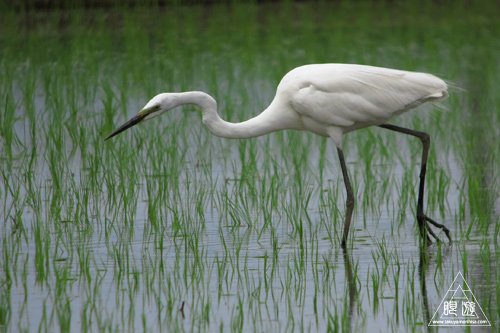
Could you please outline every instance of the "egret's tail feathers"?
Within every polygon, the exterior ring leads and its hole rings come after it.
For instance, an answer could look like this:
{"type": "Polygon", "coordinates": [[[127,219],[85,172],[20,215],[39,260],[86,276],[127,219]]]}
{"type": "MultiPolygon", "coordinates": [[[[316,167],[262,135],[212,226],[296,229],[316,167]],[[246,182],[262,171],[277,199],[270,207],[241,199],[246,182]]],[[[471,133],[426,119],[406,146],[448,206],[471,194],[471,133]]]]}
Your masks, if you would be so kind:
{"type": "Polygon", "coordinates": [[[448,98],[449,94],[447,90],[442,91],[442,92],[430,95],[426,97],[426,101],[427,101],[431,102],[434,106],[441,110],[445,111],[449,111],[450,110],[443,105],[445,104],[439,103],[439,102],[443,101],[448,98]]]}
{"type": "Polygon", "coordinates": [[[426,101],[437,102],[442,101],[448,98],[449,95],[447,90],[444,90],[440,92],[426,96],[426,101]]]}
{"type": "Polygon", "coordinates": [[[460,87],[453,82],[451,81],[445,80],[446,85],[447,83],[448,89],[448,90],[454,93],[457,92],[462,92],[466,91],[465,89],[460,87]]]}
{"type": "Polygon", "coordinates": [[[439,102],[435,102],[434,104],[433,102],[433,106],[442,111],[446,111],[447,112],[451,111],[450,109],[443,104],[439,102]]]}

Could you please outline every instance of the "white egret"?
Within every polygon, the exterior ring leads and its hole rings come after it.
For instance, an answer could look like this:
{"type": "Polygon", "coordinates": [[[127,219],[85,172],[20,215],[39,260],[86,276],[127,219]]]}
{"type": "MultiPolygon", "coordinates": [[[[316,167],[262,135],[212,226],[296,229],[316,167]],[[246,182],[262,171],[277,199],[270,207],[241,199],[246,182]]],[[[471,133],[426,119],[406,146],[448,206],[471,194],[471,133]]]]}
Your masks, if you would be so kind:
{"type": "Polygon", "coordinates": [[[270,106],[257,116],[241,123],[230,123],[221,119],[217,112],[217,103],[209,94],[197,91],[174,93],[162,93],[151,99],[139,113],[108,136],[106,140],[139,123],[156,117],[178,106],[189,104],[197,105],[201,110],[203,122],[214,135],[224,138],[240,139],[257,137],[273,132],[287,129],[308,131],[321,136],[331,138],[337,149],[347,194],[342,246],[346,244],[355,201],[342,149],[343,134],[370,126],[377,126],[417,137],[421,140],[423,147],[417,208],[417,219],[421,236],[430,243],[428,232],[438,240],[428,223],[443,230],[451,242],[449,230],[424,214],[423,204],[426,169],[430,140],[428,133],[386,124],[393,116],[401,114],[426,102],[442,101],[448,97],[447,84],[442,80],[430,74],[351,64],[313,64],[295,68],[284,76],[277,88],[277,92],[270,106]]]}

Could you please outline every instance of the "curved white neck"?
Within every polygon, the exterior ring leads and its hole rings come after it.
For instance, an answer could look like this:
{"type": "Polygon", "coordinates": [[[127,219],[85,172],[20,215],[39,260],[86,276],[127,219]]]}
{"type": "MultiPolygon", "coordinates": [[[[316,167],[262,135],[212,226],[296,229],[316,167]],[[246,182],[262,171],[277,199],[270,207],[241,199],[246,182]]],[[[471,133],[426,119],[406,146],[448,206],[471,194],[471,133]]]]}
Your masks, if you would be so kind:
{"type": "Polygon", "coordinates": [[[241,123],[231,123],[221,119],[217,112],[217,104],[214,98],[204,92],[196,91],[178,93],[178,105],[193,104],[197,106],[201,109],[203,116],[203,122],[214,135],[225,138],[251,138],[264,135],[274,131],[285,129],[273,115],[273,112],[268,112],[270,107],[257,116],[241,123]]]}

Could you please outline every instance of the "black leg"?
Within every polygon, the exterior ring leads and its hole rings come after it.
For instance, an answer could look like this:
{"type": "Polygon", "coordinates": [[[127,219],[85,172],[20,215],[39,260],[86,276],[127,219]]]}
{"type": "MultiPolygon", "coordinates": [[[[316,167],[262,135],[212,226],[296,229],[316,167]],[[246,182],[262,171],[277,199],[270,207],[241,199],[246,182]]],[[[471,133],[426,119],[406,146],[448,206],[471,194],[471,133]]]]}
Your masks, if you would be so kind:
{"type": "Polygon", "coordinates": [[[344,224],[344,230],[342,240],[342,248],[345,249],[352,216],[355,201],[347,169],[342,149],[337,147],[338,154],[341,166],[344,182],[345,184],[347,197],[346,202],[346,210],[344,224]]]}
{"type": "Polygon", "coordinates": [[[438,228],[442,229],[451,243],[451,238],[450,231],[443,225],[433,220],[424,214],[423,205],[424,192],[426,171],[427,165],[428,154],[430,146],[430,136],[426,133],[388,124],[384,124],[379,126],[394,131],[414,136],[419,138],[423,145],[422,158],[420,176],[419,192],[417,206],[417,218],[420,233],[423,239],[430,243],[432,243],[428,235],[428,231],[435,239],[439,240],[427,223],[431,224],[438,228]]]}

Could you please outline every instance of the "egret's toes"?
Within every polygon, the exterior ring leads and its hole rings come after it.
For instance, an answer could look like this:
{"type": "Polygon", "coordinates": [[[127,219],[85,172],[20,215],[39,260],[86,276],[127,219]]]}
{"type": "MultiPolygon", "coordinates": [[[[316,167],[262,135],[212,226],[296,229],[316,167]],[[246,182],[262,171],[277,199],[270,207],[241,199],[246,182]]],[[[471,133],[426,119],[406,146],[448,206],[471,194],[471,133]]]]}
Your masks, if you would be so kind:
{"type": "MultiPolygon", "coordinates": [[[[438,228],[442,229],[446,235],[450,243],[452,242],[451,235],[451,234],[448,228],[447,229],[444,225],[437,222],[429,217],[425,215],[424,214],[424,218],[426,222],[431,224],[438,228]]],[[[431,229],[429,224],[427,224],[427,229],[432,236],[438,241],[440,241],[435,234],[431,229]]]]}

